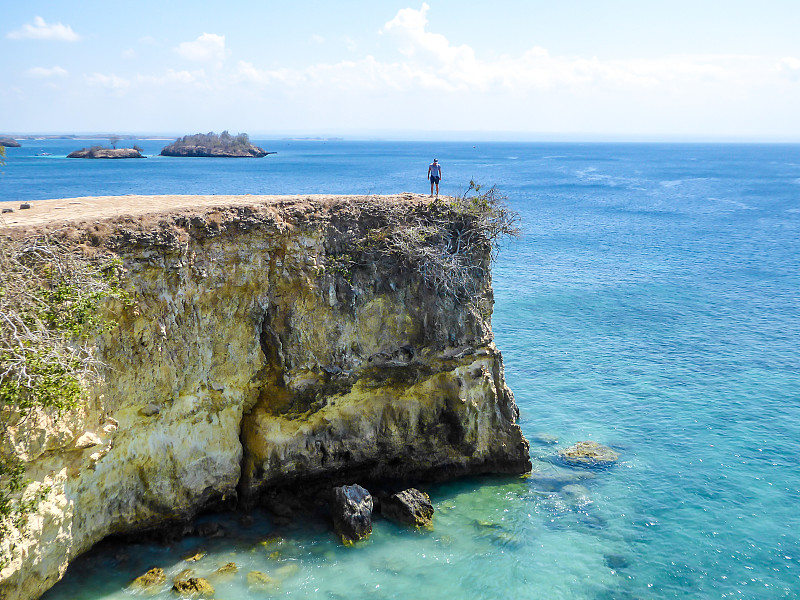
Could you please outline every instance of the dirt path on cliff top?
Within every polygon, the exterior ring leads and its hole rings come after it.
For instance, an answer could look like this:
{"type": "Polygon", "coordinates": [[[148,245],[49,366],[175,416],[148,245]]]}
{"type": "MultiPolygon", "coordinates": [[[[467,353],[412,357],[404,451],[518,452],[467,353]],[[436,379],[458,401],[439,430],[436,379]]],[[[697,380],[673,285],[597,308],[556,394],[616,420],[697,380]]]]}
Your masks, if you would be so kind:
{"type": "Polygon", "coordinates": [[[110,196],[99,196],[30,201],[31,209],[19,209],[19,205],[8,203],[2,207],[14,208],[14,212],[2,214],[0,218],[0,230],[37,229],[43,227],[50,229],[63,223],[73,225],[79,222],[107,221],[125,217],[138,217],[180,213],[185,214],[204,213],[211,209],[241,206],[262,207],[260,208],[312,205],[323,207],[349,200],[367,200],[417,203],[428,200],[428,195],[405,193],[390,196],[302,195],[171,195],[146,196],[140,195],[110,196]]]}

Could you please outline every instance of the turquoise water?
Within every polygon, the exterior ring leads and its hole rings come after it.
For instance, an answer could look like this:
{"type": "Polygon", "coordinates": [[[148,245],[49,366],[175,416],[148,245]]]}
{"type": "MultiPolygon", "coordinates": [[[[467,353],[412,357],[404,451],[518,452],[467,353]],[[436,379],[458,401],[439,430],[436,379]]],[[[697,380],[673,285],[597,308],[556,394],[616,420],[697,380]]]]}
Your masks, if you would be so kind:
{"type": "MultiPolygon", "coordinates": [[[[377,520],[372,539],[354,549],[340,549],[322,520],[280,528],[262,514],[246,527],[233,516],[220,516],[224,537],[188,538],[171,546],[107,545],[74,564],[63,581],[47,594],[48,600],[130,598],[124,586],[151,566],[163,566],[171,575],[190,567],[202,576],[233,560],[241,569],[232,580],[215,582],[218,598],[517,598],[521,599],[800,598],[800,290],[800,146],[788,145],[504,144],[349,142],[293,142],[274,140],[261,143],[279,154],[256,160],[150,158],[136,161],[76,161],[60,158],[83,142],[32,142],[10,151],[0,189],[12,201],[86,195],[141,193],[382,193],[426,190],[425,171],[435,155],[444,166],[443,193],[458,193],[470,179],[497,184],[522,217],[524,236],[503,249],[494,273],[496,299],[494,329],[506,362],[506,376],[521,409],[521,425],[532,443],[534,477],[469,480],[428,488],[437,511],[434,532],[410,532],[377,520]],[[587,438],[617,447],[623,459],[611,469],[589,473],[567,469],[552,458],[557,449],[587,438]],[[246,585],[249,570],[263,571],[282,581],[277,589],[261,590],[246,585]],[[181,559],[199,548],[209,553],[191,566],[181,559]],[[261,545],[274,530],[283,537],[271,547],[261,545]]],[[[144,141],[145,153],[156,153],[163,143],[144,141]]],[[[172,597],[166,586],[159,597],[172,597]]]]}

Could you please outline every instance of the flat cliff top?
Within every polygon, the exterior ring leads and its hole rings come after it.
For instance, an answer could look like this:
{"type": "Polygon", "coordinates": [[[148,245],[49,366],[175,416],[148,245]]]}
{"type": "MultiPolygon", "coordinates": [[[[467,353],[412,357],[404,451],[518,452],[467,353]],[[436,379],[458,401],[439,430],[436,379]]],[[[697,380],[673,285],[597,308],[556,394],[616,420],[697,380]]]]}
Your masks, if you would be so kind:
{"type": "Polygon", "coordinates": [[[317,207],[323,210],[337,204],[392,203],[423,203],[430,200],[428,195],[406,193],[394,195],[371,196],[341,195],[162,195],[150,196],[136,195],[114,196],[98,196],[32,201],[30,209],[20,209],[17,203],[3,203],[2,208],[12,208],[15,212],[3,214],[0,218],[0,230],[18,234],[26,230],[55,229],[63,225],[74,226],[82,222],[94,223],[100,221],[111,223],[135,218],[139,222],[170,215],[202,215],[212,210],[239,207],[250,207],[257,211],[280,213],[287,208],[308,208],[317,207]]]}

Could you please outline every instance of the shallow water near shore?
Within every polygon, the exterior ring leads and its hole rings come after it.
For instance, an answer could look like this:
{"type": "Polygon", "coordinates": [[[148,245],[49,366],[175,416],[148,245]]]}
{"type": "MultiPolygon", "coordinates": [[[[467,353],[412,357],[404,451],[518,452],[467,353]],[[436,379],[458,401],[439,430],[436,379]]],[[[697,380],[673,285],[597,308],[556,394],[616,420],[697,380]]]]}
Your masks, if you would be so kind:
{"type": "MultiPolygon", "coordinates": [[[[131,598],[125,586],[154,565],[173,575],[190,567],[201,577],[232,561],[240,571],[228,580],[213,580],[218,598],[517,598],[521,599],[794,598],[800,596],[800,476],[800,249],[800,147],[793,145],[528,144],[261,141],[260,145],[279,154],[255,160],[149,158],[135,161],[84,161],[61,158],[80,142],[36,141],[8,150],[8,164],[0,181],[5,199],[35,201],[48,198],[137,193],[363,193],[426,192],[425,170],[435,155],[444,167],[444,193],[459,193],[470,179],[499,186],[522,217],[523,237],[506,245],[494,270],[496,343],[504,354],[507,380],[521,409],[521,426],[531,441],[533,477],[471,479],[427,487],[436,509],[434,531],[416,533],[376,519],[372,539],[353,548],[341,548],[322,519],[280,527],[260,513],[248,527],[233,514],[205,518],[220,522],[224,537],[187,538],[170,546],[105,544],[74,563],[63,580],[44,596],[49,600],[131,598]],[[558,449],[589,438],[617,448],[622,460],[611,468],[590,472],[561,465],[553,458],[558,449]],[[247,585],[247,573],[258,569],[281,583],[264,590],[247,585]],[[208,554],[193,564],[181,559],[202,549],[208,554]]],[[[144,141],[145,154],[155,154],[163,143],[144,141]]],[[[174,597],[166,585],[157,597],[174,597]]]]}

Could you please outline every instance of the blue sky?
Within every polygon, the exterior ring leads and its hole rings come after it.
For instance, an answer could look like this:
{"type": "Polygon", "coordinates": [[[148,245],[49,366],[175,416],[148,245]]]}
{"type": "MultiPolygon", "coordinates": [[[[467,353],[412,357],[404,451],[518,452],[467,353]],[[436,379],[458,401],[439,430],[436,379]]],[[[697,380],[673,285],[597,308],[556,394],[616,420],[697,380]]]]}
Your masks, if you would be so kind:
{"type": "Polygon", "coordinates": [[[800,141],[800,4],[797,0],[723,1],[576,0],[377,2],[214,2],[169,0],[126,3],[0,0],[0,132],[99,132],[176,134],[225,129],[260,135],[332,135],[407,138],[482,136],[521,138],[783,139],[800,141]]]}

